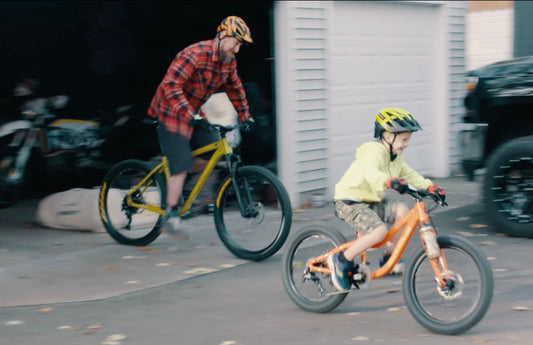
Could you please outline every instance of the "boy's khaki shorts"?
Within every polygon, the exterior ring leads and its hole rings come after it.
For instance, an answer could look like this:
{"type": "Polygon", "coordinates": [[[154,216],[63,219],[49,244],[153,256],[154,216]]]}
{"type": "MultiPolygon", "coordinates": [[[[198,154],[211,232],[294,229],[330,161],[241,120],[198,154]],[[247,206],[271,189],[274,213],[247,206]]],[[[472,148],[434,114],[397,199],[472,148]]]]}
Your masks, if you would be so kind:
{"type": "Polygon", "coordinates": [[[342,200],[336,200],[335,204],[337,216],[349,224],[358,232],[362,235],[368,234],[369,233],[380,225],[385,224],[391,225],[394,221],[396,210],[401,203],[397,201],[387,201],[386,199],[377,203],[357,203],[349,204],[342,200]]]}

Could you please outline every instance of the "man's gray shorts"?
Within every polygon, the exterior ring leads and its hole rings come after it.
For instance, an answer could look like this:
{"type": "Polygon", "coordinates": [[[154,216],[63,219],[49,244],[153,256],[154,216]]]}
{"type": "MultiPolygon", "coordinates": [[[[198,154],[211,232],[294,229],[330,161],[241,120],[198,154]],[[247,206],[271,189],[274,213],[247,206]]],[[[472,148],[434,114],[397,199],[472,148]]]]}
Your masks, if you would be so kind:
{"type": "MultiPolygon", "coordinates": [[[[185,171],[190,171],[193,167],[193,159],[191,154],[192,150],[199,148],[206,145],[220,140],[218,133],[212,133],[205,129],[195,128],[192,136],[190,140],[178,133],[174,133],[167,130],[164,125],[160,123],[157,127],[157,133],[161,150],[163,155],[166,156],[169,162],[169,167],[171,175],[175,175],[185,171]]],[[[200,155],[200,157],[207,160],[211,157],[213,152],[210,152],[200,155]]]]}

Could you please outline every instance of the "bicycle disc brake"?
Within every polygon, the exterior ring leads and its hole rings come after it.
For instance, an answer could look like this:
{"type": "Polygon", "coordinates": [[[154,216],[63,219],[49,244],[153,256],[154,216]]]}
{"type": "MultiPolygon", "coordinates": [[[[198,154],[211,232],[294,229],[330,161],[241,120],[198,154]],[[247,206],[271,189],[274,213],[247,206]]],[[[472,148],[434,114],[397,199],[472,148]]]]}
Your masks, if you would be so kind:
{"type": "Polygon", "coordinates": [[[260,202],[251,202],[247,208],[247,213],[249,216],[247,218],[250,223],[254,225],[260,224],[264,219],[265,217],[265,209],[262,203],[260,202]]]}
{"type": "Polygon", "coordinates": [[[450,271],[443,273],[444,279],[446,286],[442,287],[437,285],[437,291],[444,299],[448,300],[452,300],[457,298],[461,296],[463,292],[464,283],[463,279],[461,275],[450,271]]]}

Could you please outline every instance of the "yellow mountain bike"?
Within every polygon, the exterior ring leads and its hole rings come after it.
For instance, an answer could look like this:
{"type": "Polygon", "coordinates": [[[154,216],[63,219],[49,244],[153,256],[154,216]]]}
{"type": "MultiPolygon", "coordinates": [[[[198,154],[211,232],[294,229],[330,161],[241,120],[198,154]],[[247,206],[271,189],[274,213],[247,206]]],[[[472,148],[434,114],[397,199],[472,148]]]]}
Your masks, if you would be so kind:
{"type": "MultiPolygon", "coordinates": [[[[287,191],[277,176],[265,168],[258,166],[244,166],[240,157],[231,147],[226,136],[231,131],[241,129],[242,125],[224,126],[209,124],[209,130],[219,132],[221,140],[197,149],[192,152],[193,157],[209,152],[214,151],[211,157],[191,192],[178,212],[180,217],[186,217],[193,202],[222,157],[226,158],[224,170],[227,174],[218,188],[213,211],[215,225],[218,236],[227,248],[237,257],[249,260],[260,261],[273,255],[280,249],[289,234],[292,218],[291,204],[287,191]]],[[[100,215],[107,232],[118,242],[122,244],[140,246],[149,244],[159,236],[166,205],[166,182],[170,175],[167,157],[163,156],[155,165],[141,160],[126,160],[115,165],[106,175],[100,190],[99,205],[100,215]]]]}

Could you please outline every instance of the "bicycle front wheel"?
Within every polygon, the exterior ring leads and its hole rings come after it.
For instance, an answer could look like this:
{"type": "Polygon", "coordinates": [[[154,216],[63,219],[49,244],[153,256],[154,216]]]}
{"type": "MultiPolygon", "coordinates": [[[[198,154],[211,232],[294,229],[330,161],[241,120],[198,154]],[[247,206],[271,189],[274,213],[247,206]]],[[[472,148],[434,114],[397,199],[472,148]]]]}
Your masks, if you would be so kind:
{"type": "Polygon", "coordinates": [[[493,291],[493,277],[490,265],[483,253],[469,241],[457,236],[438,236],[438,242],[447,263],[448,271],[443,273],[447,286],[443,288],[438,286],[431,265],[424,249],[420,248],[414,252],[405,272],[403,283],[403,293],[408,308],[414,318],[423,326],[433,332],[443,334],[458,334],[464,332],[478,323],[486,312],[491,302],[493,291]]]}
{"type": "Polygon", "coordinates": [[[142,161],[136,160],[126,160],[115,165],[106,175],[100,190],[99,204],[100,216],[107,232],[118,242],[122,244],[140,246],[147,245],[156,239],[160,235],[161,216],[155,212],[128,204],[126,197],[136,187],[135,191],[131,196],[131,200],[136,204],[145,206],[150,205],[165,210],[166,190],[165,180],[161,174],[155,174],[143,182],[144,178],[150,173],[151,169],[149,165],[142,161]]]}
{"type": "Polygon", "coordinates": [[[339,293],[333,284],[329,273],[311,272],[307,267],[307,261],[329,251],[346,242],[345,238],[336,228],[329,228],[319,225],[314,224],[305,227],[298,231],[295,235],[290,237],[282,257],[282,282],[287,293],[293,302],[301,308],[308,311],[317,312],[327,312],[337,307],[346,297],[348,293],[339,293]]]}
{"type": "Polygon", "coordinates": [[[281,248],[289,233],[292,220],[292,211],[289,196],[281,182],[275,175],[265,168],[254,166],[245,166],[237,169],[235,182],[230,176],[225,178],[218,190],[214,211],[214,220],[218,235],[228,250],[238,257],[249,260],[260,261],[273,255],[281,248]]]}

